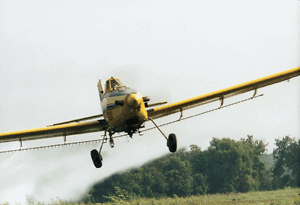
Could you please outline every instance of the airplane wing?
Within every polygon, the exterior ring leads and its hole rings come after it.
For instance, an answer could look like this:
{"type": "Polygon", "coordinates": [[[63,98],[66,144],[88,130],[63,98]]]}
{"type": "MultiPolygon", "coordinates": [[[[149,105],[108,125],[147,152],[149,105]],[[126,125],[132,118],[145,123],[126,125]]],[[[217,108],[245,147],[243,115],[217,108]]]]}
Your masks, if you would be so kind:
{"type": "Polygon", "coordinates": [[[247,92],[253,90],[255,91],[255,96],[257,89],[277,83],[287,80],[300,75],[300,66],[295,68],[278,73],[240,84],[227,88],[216,91],[206,94],[195,97],[185,100],[170,104],[162,106],[147,110],[149,118],[154,119],[170,115],[178,112],[182,112],[184,110],[199,106],[216,101],[220,100],[223,102],[224,99],[230,97],[247,92]]]}
{"type": "MultiPolygon", "coordinates": [[[[244,83],[224,89],[220,90],[196,97],[174,103],[158,107],[148,110],[148,117],[153,119],[162,117],[201,105],[220,100],[236,95],[244,93],[252,90],[256,90],[263,87],[276,83],[287,80],[300,75],[300,67],[292,69],[272,75],[255,80],[244,83]]],[[[78,121],[90,120],[96,118],[102,117],[102,115],[96,115],[94,116],[64,122],[51,125],[47,127],[35,129],[2,133],[0,133],[0,143],[6,142],[32,140],[36,139],[47,138],[80,134],[102,131],[106,130],[109,126],[105,120],[97,120],[85,122],[80,122],[78,121]]]]}
{"type": "MultiPolygon", "coordinates": [[[[55,137],[64,136],[87,133],[102,131],[106,130],[108,126],[105,120],[96,120],[92,121],[86,122],[67,124],[70,122],[58,123],[60,125],[54,125],[42,128],[10,132],[4,133],[0,133],[0,143],[6,142],[31,140],[38,139],[55,137]]],[[[86,118],[81,118],[84,119],[86,118]]]]}

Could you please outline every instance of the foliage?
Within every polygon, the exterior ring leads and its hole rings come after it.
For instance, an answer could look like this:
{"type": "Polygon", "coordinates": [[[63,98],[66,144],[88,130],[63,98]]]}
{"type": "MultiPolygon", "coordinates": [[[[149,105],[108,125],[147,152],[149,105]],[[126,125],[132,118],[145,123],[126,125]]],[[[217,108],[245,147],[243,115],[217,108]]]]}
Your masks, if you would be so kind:
{"type": "Polygon", "coordinates": [[[262,141],[254,140],[252,136],[248,136],[247,139],[243,139],[236,141],[227,138],[221,139],[213,138],[208,149],[203,151],[196,145],[191,145],[189,150],[179,150],[175,153],[171,153],[157,160],[155,160],[139,168],[131,170],[121,174],[116,174],[100,183],[95,185],[89,194],[88,201],[101,203],[109,201],[113,203],[124,203],[130,199],[137,199],[141,197],[159,198],[166,197],[184,197],[192,195],[201,195],[218,193],[243,192],[262,190],[267,190],[271,188],[271,184],[269,175],[264,163],[260,160],[260,156],[265,152],[266,145],[262,141]]]}
{"type": "Polygon", "coordinates": [[[261,141],[254,141],[252,136],[248,136],[247,140],[243,139],[237,142],[228,138],[220,140],[220,139],[213,138],[207,151],[207,159],[208,163],[207,172],[209,188],[209,193],[243,192],[268,189],[263,182],[267,180],[268,176],[265,166],[258,157],[265,152],[266,145],[261,141]]]}
{"type": "Polygon", "coordinates": [[[106,196],[107,199],[114,204],[130,204],[129,201],[133,198],[130,195],[129,196],[126,190],[122,190],[118,187],[115,187],[115,193],[114,195],[106,196]]]}
{"type": "Polygon", "coordinates": [[[273,153],[269,153],[271,154],[264,154],[260,156],[261,161],[265,164],[266,168],[268,171],[272,171],[273,167],[274,169],[274,164],[273,153]]]}
{"type": "Polygon", "coordinates": [[[283,188],[287,186],[298,187],[300,187],[300,138],[297,143],[294,137],[293,139],[287,136],[280,139],[275,139],[277,148],[273,151],[274,163],[275,165],[273,171],[272,169],[273,177],[273,187],[274,189],[283,188]],[[292,174],[288,174],[288,171],[292,172],[290,173],[292,174]]]}

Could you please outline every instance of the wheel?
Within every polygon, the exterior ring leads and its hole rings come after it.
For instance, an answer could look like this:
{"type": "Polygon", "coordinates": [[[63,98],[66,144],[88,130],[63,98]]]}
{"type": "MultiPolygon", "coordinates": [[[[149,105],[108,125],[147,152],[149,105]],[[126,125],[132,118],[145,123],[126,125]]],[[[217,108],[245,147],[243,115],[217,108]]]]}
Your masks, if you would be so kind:
{"type": "Polygon", "coordinates": [[[176,135],[172,133],[171,133],[168,138],[167,145],[169,149],[170,152],[176,152],[177,148],[177,142],[176,135]]]}
{"type": "Polygon", "coordinates": [[[102,159],[101,155],[99,155],[98,151],[95,149],[94,148],[91,152],[91,157],[93,161],[95,167],[98,168],[102,167],[102,159]]]}

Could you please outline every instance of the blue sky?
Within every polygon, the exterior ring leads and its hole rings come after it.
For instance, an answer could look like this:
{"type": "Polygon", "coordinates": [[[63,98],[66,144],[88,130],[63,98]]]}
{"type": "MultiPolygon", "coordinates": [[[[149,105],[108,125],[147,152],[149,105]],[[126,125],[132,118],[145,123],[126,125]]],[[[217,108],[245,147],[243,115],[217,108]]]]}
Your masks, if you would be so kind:
{"type": "MultiPolygon", "coordinates": [[[[0,105],[0,132],[4,132],[41,127],[58,122],[101,113],[96,84],[99,79],[105,80],[111,76],[117,77],[128,86],[136,89],[153,100],[174,102],[196,96],[299,66],[299,1],[293,0],[225,1],[59,1],[0,1],[0,94],[2,98],[0,105]]],[[[58,196],[62,199],[76,198],[82,194],[94,183],[113,173],[137,166],[162,155],[168,153],[164,139],[156,129],[140,137],[136,136],[132,139],[117,140],[114,150],[107,145],[104,150],[104,167],[97,171],[93,166],[89,156],[90,150],[99,146],[94,144],[81,146],[0,155],[1,181],[8,181],[6,186],[0,185],[1,201],[24,202],[26,194],[34,196],[37,200],[46,201],[58,196]],[[14,198],[16,192],[20,198],[14,198]]],[[[212,137],[222,138],[227,137],[237,140],[253,134],[255,139],[263,140],[268,144],[269,153],[274,147],[275,138],[289,136],[299,138],[299,87],[300,77],[262,89],[257,93],[263,93],[264,97],[162,128],[167,133],[173,132],[177,134],[179,146],[184,148],[194,143],[206,150],[212,137]]],[[[184,116],[219,106],[219,102],[184,112],[184,116]]],[[[99,138],[101,133],[97,133],[67,139],[70,140],[99,138]]],[[[61,139],[40,142],[26,142],[25,147],[42,143],[46,144],[64,141],[61,139]]],[[[225,101],[225,104],[249,97],[254,93],[249,93],[225,101]]],[[[179,114],[158,120],[158,124],[179,118],[179,114]]],[[[1,149],[18,148],[18,143],[1,145],[1,149]]],[[[146,127],[153,126],[147,122],[146,127]]]]}

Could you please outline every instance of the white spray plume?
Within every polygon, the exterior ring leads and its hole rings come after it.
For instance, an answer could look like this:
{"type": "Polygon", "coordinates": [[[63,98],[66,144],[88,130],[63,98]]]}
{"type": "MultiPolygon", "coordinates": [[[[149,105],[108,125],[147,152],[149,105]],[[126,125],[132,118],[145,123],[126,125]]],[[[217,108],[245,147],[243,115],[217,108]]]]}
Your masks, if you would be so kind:
{"type": "Polygon", "coordinates": [[[168,152],[163,137],[154,137],[134,135],[134,139],[115,139],[116,144],[114,149],[110,149],[108,144],[105,144],[104,149],[102,154],[104,159],[102,168],[98,169],[95,168],[90,157],[90,150],[99,148],[99,144],[88,144],[64,147],[43,149],[28,151],[24,151],[0,155],[0,182],[0,203],[10,202],[11,204],[16,203],[26,204],[26,197],[31,197],[40,202],[44,202],[48,203],[58,198],[62,200],[78,200],[87,192],[92,185],[117,172],[124,171],[132,167],[136,167],[141,165],[149,160],[156,158],[168,152]]]}

